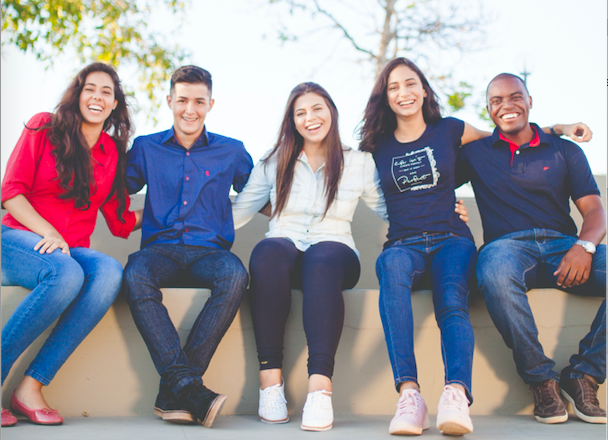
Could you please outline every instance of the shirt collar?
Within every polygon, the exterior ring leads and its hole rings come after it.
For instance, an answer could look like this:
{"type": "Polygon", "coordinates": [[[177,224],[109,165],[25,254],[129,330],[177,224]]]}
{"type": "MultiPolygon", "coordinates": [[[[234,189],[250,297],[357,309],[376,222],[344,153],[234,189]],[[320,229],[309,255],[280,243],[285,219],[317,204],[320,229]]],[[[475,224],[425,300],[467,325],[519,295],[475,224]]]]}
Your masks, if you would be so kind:
{"type": "MultiPolygon", "coordinates": [[[[535,134],[534,138],[528,143],[521,146],[521,148],[532,147],[537,147],[541,144],[549,144],[549,140],[548,135],[543,132],[538,125],[534,123],[530,123],[530,127],[531,127],[535,134]]],[[[494,146],[500,145],[505,143],[511,145],[512,143],[502,135],[499,131],[498,127],[496,127],[491,137],[491,144],[494,146]]],[[[516,147],[520,148],[519,146],[516,147]]]]}
{"type": "MultiPolygon", "coordinates": [[[[163,144],[170,143],[174,145],[178,145],[181,146],[177,140],[175,134],[174,127],[172,127],[166,131],[162,139],[161,143],[163,144]]],[[[193,144],[191,148],[197,147],[208,146],[209,144],[209,134],[206,129],[206,126],[204,126],[203,131],[197,141],[193,144]]]]}

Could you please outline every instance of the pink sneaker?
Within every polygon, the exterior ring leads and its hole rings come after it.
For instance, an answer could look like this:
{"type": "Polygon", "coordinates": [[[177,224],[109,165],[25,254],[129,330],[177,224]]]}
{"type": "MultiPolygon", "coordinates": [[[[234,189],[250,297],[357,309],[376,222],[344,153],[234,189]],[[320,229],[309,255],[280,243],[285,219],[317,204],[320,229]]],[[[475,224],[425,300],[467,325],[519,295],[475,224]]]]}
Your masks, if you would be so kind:
{"type": "Polygon", "coordinates": [[[402,392],[397,405],[397,410],[389,426],[389,433],[397,435],[419,435],[430,426],[429,421],[427,407],[422,397],[418,391],[414,389],[406,389],[402,392]]]}
{"type": "Polygon", "coordinates": [[[469,402],[464,392],[450,385],[446,385],[440,399],[438,404],[437,427],[443,434],[450,435],[461,435],[471,433],[473,429],[472,421],[469,415],[469,402]]]}

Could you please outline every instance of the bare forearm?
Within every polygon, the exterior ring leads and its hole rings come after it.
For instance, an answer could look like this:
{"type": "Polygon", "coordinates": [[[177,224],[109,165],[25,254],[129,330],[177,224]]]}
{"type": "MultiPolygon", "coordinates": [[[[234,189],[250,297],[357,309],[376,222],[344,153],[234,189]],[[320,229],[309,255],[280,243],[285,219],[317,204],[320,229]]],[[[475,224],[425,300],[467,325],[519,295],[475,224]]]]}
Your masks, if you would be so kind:
{"type": "Polygon", "coordinates": [[[583,224],[580,231],[579,238],[581,240],[594,242],[593,243],[597,246],[602,240],[606,234],[606,216],[604,208],[596,208],[586,213],[583,219],[583,224]]]}
{"type": "Polygon", "coordinates": [[[3,202],[3,205],[10,214],[21,224],[33,232],[43,237],[50,233],[55,233],[60,235],[57,230],[36,211],[25,197],[21,194],[3,202]]]}

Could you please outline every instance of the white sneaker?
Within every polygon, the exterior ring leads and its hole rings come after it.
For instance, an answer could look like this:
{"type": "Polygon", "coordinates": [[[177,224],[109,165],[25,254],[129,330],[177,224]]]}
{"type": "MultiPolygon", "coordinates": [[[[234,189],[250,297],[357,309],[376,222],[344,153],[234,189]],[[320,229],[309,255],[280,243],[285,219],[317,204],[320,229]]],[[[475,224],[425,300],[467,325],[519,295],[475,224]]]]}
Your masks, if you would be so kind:
{"type": "Polygon", "coordinates": [[[452,435],[461,435],[473,432],[473,425],[469,413],[469,401],[463,391],[449,385],[446,385],[440,399],[438,404],[437,427],[443,434],[452,435]]]}
{"type": "Polygon", "coordinates": [[[397,435],[421,435],[423,430],[429,429],[429,420],[427,407],[422,397],[418,391],[414,389],[405,389],[402,392],[398,402],[396,412],[389,426],[389,433],[397,435]]]}
{"type": "Polygon", "coordinates": [[[284,391],[284,382],[281,384],[276,384],[259,391],[259,406],[258,413],[261,421],[265,423],[276,424],[287,423],[289,420],[288,413],[284,391]]]}
{"type": "Polygon", "coordinates": [[[301,427],[302,430],[313,431],[327,431],[331,429],[333,425],[333,410],[331,396],[332,393],[323,389],[308,393],[306,401],[303,409],[301,427]]]}

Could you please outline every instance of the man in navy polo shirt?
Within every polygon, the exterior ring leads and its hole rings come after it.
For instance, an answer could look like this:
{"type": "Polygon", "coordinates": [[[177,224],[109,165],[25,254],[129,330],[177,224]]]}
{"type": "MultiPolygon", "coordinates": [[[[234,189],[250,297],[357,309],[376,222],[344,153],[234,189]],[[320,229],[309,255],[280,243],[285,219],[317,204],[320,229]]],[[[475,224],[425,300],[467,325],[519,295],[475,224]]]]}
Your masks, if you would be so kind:
{"type": "Polygon", "coordinates": [[[235,236],[229,192],[232,186],[239,193],[244,186],[253,166],[252,159],[240,141],[207,132],[204,122],[207,114],[213,107],[211,74],[197,66],[183,66],[172,75],[168,104],[173,113],[174,125],[169,130],[136,139],[129,153],[127,179],[129,193],[135,193],[148,185],[143,217],[141,250],[129,256],[123,279],[124,290],[135,322],[150,352],[153,361],[161,377],[159,393],[155,405],[155,413],[166,420],[178,423],[195,423],[197,418],[207,427],[211,426],[227,397],[205,388],[201,380],[220,341],[233,320],[248,282],[248,275],[240,260],[229,251],[235,236]],[[182,350],[177,332],[162,301],[161,287],[189,286],[211,288],[211,295],[196,320],[182,350]]]}
{"type": "Polygon", "coordinates": [[[599,244],[606,232],[606,217],[598,189],[584,154],[576,144],[558,137],[544,134],[537,125],[527,122],[532,100],[523,81],[515,75],[501,73],[491,81],[487,90],[487,109],[496,125],[493,135],[462,147],[458,165],[459,183],[471,180],[483,223],[485,244],[480,251],[477,263],[478,283],[492,318],[508,347],[512,349],[518,373],[533,389],[535,404],[534,413],[537,420],[544,423],[559,423],[567,420],[567,410],[560,396],[560,391],[572,405],[578,417],[589,423],[606,423],[606,412],[600,408],[596,395],[598,387],[606,378],[606,303],[605,298],[592,324],[590,332],[580,343],[579,352],[570,358],[570,364],[559,374],[553,370],[555,362],[546,356],[538,340],[538,333],[525,292],[536,287],[557,287],[570,293],[605,297],[606,281],[606,246],[599,244]],[[584,219],[578,238],[575,224],[570,215],[569,198],[571,197],[584,219]]]}

